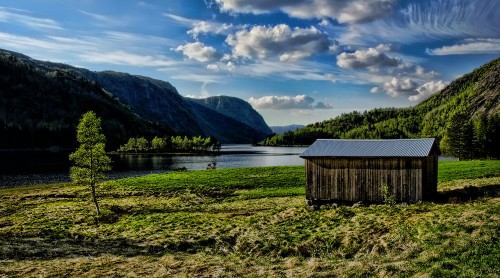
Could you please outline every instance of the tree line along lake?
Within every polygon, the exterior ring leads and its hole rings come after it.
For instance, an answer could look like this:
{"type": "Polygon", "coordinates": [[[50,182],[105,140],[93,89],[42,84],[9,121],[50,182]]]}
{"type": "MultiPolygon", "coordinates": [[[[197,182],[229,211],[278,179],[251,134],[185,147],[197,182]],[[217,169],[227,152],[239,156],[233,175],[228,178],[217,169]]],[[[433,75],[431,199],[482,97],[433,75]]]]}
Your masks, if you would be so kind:
{"type": "MultiPolygon", "coordinates": [[[[218,168],[236,168],[249,167],[272,166],[303,165],[303,161],[299,156],[307,147],[257,147],[249,145],[223,145],[219,155],[183,155],[161,154],[110,154],[113,170],[107,173],[108,178],[114,179],[170,172],[180,169],[193,170],[206,170],[209,163],[218,168]]],[[[0,151],[0,188],[51,183],[70,182],[69,171],[71,164],[68,158],[70,151],[0,151]]]]}

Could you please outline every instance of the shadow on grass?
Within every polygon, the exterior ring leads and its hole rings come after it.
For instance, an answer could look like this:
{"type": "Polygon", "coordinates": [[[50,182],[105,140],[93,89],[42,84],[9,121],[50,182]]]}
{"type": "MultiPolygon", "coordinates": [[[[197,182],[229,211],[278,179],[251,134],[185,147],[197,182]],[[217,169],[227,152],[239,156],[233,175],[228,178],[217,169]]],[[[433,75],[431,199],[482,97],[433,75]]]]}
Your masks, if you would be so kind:
{"type": "Polygon", "coordinates": [[[59,240],[36,238],[23,239],[18,238],[7,240],[0,240],[0,260],[13,260],[36,259],[49,259],[65,257],[96,256],[104,254],[113,254],[127,257],[141,255],[149,255],[154,254],[155,247],[143,246],[122,240],[101,240],[97,241],[77,240],[63,239],[65,240],[59,240]]]}
{"type": "Polygon", "coordinates": [[[219,247],[226,246],[226,247],[234,245],[236,241],[236,237],[218,238],[212,238],[208,237],[195,240],[180,240],[162,245],[149,245],[142,243],[123,239],[105,240],[78,240],[66,239],[58,240],[38,238],[18,238],[7,240],[0,240],[0,260],[48,260],[58,258],[93,257],[109,254],[126,257],[145,256],[161,256],[166,253],[179,252],[195,253],[208,248],[215,250],[219,247]]]}
{"type": "Polygon", "coordinates": [[[459,189],[449,190],[441,192],[438,192],[435,201],[439,203],[459,203],[478,199],[484,197],[500,197],[500,185],[489,185],[487,186],[483,186],[479,187],[473,186],[467,186],[463,188],[459,189]]]}

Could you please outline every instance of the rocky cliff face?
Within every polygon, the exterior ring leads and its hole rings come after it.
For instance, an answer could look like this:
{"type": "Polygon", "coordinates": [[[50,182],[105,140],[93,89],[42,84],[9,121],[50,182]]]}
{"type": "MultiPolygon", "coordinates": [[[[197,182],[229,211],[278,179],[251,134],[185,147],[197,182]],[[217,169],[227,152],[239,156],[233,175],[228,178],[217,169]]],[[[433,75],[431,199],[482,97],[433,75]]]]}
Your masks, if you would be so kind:
{"type": "Polygon", "coordinates": [[[217,112],[242,123],[259,131],[264,135],[268,135],[273,132],[265,122],[262,116],[247,102],[241,99],[233,97],[225,96],[215,96],[202,99],[188,99],[192,102],[195,102],[217,112]]]}
{"type": "Polygon", "coordinates": [[[193,109],[195,117],[202,128],[204,133],[208,135],[216,138],[223,143],[236,143],[240,144],[245,143],[252,143],[257,142],[263,138],[268,134],[247,125],[235,119],[222,114],[203,105],[196,101],[189,99],[187,99],[193,109]]]}

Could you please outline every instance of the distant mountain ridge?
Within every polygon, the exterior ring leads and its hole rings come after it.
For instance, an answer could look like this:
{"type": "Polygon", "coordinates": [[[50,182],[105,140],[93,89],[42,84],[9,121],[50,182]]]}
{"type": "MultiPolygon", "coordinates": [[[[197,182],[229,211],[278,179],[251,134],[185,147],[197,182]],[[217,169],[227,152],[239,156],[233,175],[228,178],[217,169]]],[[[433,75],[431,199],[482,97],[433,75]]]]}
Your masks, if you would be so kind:
{"type": "Polygon", "coordinates": [[[305,125],[288,125],[286,126],[272,126],[270,127],[273,133],[278,135],[286,132],[293,131],[297,130],[297,129],[305,127],[305,125]]]}
{"type": "MultiPolygon", "coordinates": [[[[210,106],[211,100],[207,101],[205,105],[193,105],[191,100],[183,97],[179,94],[174,86],[167,82],[146,77],[110,71],[95,72],[82,68],[73,67],[65,64],[39,61],[22,54],[0,49],[0,55],[8,68],[9,61],[14,60],[19,64],[24,64],[29,68],[44,74],[53,81],[63,76],[69,77],[90,83],[95,84],[96,90],[101,90],[121,106],[128,107],[130,113],[145,123],[149,122],[151,126],[163,127],[163,130],[167,129],[176,134],[212,136],[224,143],[250,143],[263,138],[271,132],[269,128],[260,115],[245,101],[230,97],[217,97],[218,102],[225,104],[214,107],[210,106]],[[239,110],[244,112],[240,115],[234,112],[239,110]]],[[[69,95],[70,98],[78,98],[78,92],[69,95]]]]}

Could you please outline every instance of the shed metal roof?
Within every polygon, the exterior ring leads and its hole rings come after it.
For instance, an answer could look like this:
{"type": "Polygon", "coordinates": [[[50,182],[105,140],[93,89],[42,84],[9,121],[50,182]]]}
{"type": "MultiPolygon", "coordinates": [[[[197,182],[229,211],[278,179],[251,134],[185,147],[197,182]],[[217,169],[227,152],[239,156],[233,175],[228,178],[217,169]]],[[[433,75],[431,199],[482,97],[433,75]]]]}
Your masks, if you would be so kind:
{"type": "Polygon", "coordinates": [[[435,142],[435,138],[425,138],[423,139],[396,139],[374,140],[362,140],[332,139],[318,139],[307,149],[300,155],[301,158],[316,157],[425,157],[429,156],[433,147],[435,142]]]}

